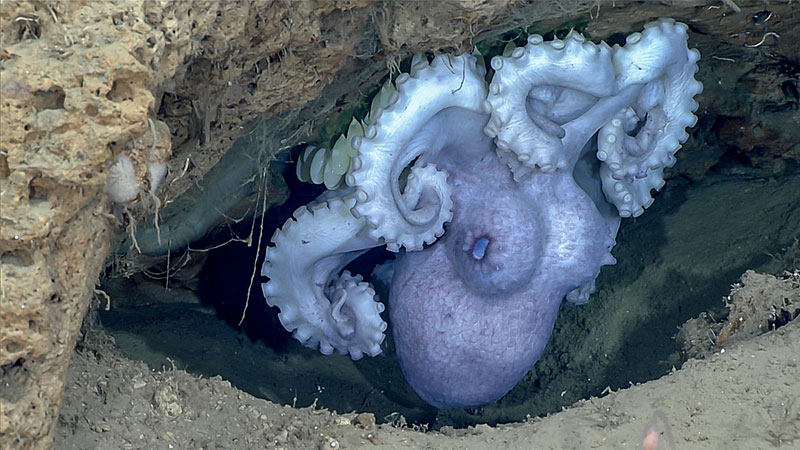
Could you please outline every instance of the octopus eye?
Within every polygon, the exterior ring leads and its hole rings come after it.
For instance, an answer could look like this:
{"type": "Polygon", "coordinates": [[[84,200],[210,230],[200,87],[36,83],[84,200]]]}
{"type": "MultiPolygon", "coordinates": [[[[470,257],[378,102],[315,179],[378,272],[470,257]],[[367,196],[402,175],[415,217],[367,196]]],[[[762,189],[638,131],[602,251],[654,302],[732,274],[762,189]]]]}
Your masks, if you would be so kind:
{"type": "Polygon", "coordinates": [[[484,258],[489,242],[488,238],[484,237],[481,237],[474,242],[471,255],[476,260],[480,260],[484,258]]]}

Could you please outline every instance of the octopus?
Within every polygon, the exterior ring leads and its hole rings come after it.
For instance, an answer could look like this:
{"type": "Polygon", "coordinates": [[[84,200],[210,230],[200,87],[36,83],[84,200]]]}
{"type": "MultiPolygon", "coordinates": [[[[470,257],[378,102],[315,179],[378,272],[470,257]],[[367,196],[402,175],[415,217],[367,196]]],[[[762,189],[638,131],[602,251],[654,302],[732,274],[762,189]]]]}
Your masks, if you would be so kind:
{"type": "Polygon", "coordinates": [[[491,59],[489,74],[473,54],[414,57],[409,73],[400,73],[364,122],[363,132],[349,140],[354,155],[342,172],[342,186],[325,192],[311,204],[299,208],[273,236],[260,273],[269,280],[261,285],[267,304],[278,307],[281,324],[300,342],[327,355],[335,351],[356,358],[380,355],[388,323],[380,316],[386,308],[367,281],[343,268],[371,248],[382,246],[397,254],[387,303],[397,357],[407,381],[424,400],[437,407],[475,407],[495,402],[512,389],[539,359],[552,332],[561,302],[586,303],[602,266],[616,263],[612,253],[621,218],[638,216],[654,202],[650,192],[664,187],[663,169],[676,163],[674,155],[688,138],[687,128],[697,124],[695,96],[703,91],[695,77],[700,52],[687,46],[687,25],[663,18],[628,36],[624,46],[592,43],[574,31],[564,38],[546,41],[539,35],[529,36],[526,45],[491,59]]]}

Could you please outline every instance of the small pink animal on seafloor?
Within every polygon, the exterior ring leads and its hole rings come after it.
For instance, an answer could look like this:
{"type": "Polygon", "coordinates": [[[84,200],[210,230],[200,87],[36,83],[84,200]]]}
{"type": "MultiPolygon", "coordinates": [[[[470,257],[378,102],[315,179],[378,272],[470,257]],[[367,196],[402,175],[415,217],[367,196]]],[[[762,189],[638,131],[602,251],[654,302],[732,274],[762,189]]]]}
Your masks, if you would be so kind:
{"type": "Polygon", "coordinates": [[[646,428],[645,428],[642,440],[642,448],[645,450],[657,450],[662,433],[666,435],[668,445],[670,449],[675,450],[675,445],[669,424],[664,414],[659,410],[655,410],[652,419],[646,428]],[[662,427],[658,425],[664,425],[662,427]]]}

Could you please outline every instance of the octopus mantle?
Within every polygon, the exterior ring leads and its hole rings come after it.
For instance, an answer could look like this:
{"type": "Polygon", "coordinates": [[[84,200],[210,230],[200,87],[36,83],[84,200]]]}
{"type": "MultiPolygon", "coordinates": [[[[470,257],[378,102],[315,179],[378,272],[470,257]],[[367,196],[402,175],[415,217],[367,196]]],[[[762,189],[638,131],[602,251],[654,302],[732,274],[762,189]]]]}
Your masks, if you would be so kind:
{"type": "Polygon", "coordinates": [[[700,53],[687,47],[687,26],[664,18],[629,36],[624,47],[590,43],[574,31],[563,40],[544,41],[539,35],[529,36],[527,45],[491,60],[492,76],[488,85],[486,72],[473,55],[438,55],[430,62],[417,55],[409,72],[400,74],[379,96],[360,133],[348,142],[354,156],[328,173],[340,174],[347,186],[326,192],[312,204],[299,208],[273,236],[261,273],[270,279],[261,286],[268,305],[279,307],[281,324],[305,345],[330,355],[334,350],[356,359],[379,354],[387,325],[381,317],[384,307],[367,281],[342,269],[368,249],[382,245],[398,253],[388,303],[397,355],[406,378],[423,399],[436,406],[469,407],[492,403],[507,393],[537,361],[549,337],[562,299],[575,303],[587,302],[602,265],[615,264],[611,254],[621,217],[637,216],[653,203],[650,192],[663,186],[663,169],[675,163],[674,154],[688,137],[685,129],[696,123],[694,98],[703,88],[694,78],[700,53]]]}

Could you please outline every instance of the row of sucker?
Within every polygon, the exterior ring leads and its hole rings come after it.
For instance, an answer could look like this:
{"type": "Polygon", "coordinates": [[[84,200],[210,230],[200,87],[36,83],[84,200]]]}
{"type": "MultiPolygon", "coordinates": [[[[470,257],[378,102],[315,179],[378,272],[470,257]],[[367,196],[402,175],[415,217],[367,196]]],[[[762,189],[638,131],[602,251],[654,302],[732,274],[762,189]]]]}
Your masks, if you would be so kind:
{"type": "MultiPolygon", "coordinates": [[[[349,346],[348,350],[353,360],[359,360],[364,354],[373,357],[381,353],[380,345],[384,339],[387,323],[381,319],[380,315],[385,309],[384,304],[372,300],[376,295],[374,290],[368,282],[364,282],[361,275],[353,275],[348,271],[343,271],[342,276],[326,289],[326,295],[333,303],[332,316],[346,336],[353,337],[359,341],[355,344],[349,346]]],[[[320,351],[325,354],[324,348],[320,345],[320,351]]]]}
{"type": "Polygon", "coordinates": [[[596,97],[612,95],[614,74],[611,64],[609,47],[604,43],[597,45],[587,41],[582,35],[573,31],[563,40],[544,41],[540,35],[529,35],[527,45],[513,49],[508,56],[498,56],[492,59],[491,64],[495,72],[490,86],[487,100],[483,106],[483,111],[492,115],[484,130],[487,135],[495,140],[499,153],[513,152],[521,164],[511,166],[527,173],[534,169],[549,173],[567,167],[569,155],[565,154],[562,143],[563,129],[542,115],[535,120],[527,113],[525,103],[530,91],[541,86],[554,86],[572,89],[596,97]]]}
{"type": "Polygon", "coordinates": [[[380,354],[386,323],[379,317],[385,306],[379,302],[374,290],[358,276],[354,277],[347,272],[336,278],[340,270],[363,250],[379,244],[359,237],[359,232],[365,227],[365,221],[352,216],[351,210],[355,203],[355,196],[350,195],[319,202],[309,209],[305,206],[299,207],[280,229],[276,230],[271,240],[274,245],[267,248],[261,274],[270,279],[261,286],[267,304],[280,308],[279,321],[305,346],[319,349],[322,354],[330,354],[335,350],[342,354],[349,354],[355,360],[366,354],[372,356],[380,354]]]}
{"type": "Polygon", "coordinates": [[[628,35],[625,47],[614,46],[613,51],[613,62],[617,77],[617,88],[621,90],[633,84],[643,85],[635,104],[619,112],[599,130],[597,157],[602,162],[601,179],[604,192],[608,200],[616,206],[621,217],[637,217],[654,202],[649,191],[659,189],[664,185],[663,170],[676,164],[675,154],[689,137],[686,128],[695,126],[698,118],[693,113],[699,107],[693,97],[702,92],[702,84],[694,78],[700,54],[697,50],[688,48],[687,25],[667,19],[646,24],[644,32],[628,35]],[[643,120],[645,121],[635,136],[628,135],[643,120]]]}
{"type": "Polygon", "coordinates": [[[447,173],[430,164],[421,167],[413,164],[404,192],[400,190],[399,178],[404,167],[429,149],[408,145],[418,131],[439,112],[452,107],[478,111],[486,93],[483,77],[484,72],[473,56],[466,54],[460,56],[438,55],[429,63],[422,54],[413,56],[409,73],[401,73],[395,80],[396,93],[384,107],[371,109],[364,136],[352,139],[352,145],[358,152],[345,179],[348,186],[355,187],[357,203],[353,210],[354,215],[364,218],[369,226],[367,234],[375,240],[383,239],[390,251],[397,251],[402,247],[411,250],[418,250],[436,240],[444,231],[444,224],[452,219],[451,187],[447,182],[447,173]],[[422,192],[436,193],[437,203],[419,202],[422,192]]]}

